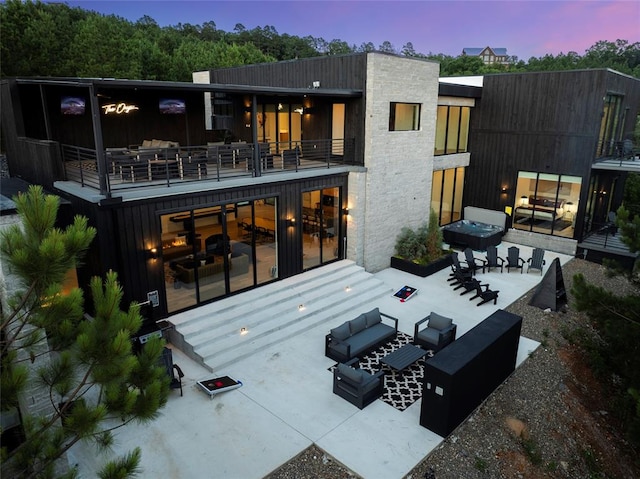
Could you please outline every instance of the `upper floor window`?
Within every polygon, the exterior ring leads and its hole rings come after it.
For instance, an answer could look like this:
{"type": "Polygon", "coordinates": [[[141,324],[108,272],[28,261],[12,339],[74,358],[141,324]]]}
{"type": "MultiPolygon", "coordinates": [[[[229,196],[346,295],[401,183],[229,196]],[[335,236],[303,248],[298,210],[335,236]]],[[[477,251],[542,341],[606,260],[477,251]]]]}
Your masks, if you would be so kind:
{"type": "Polygon", "coordinates": [[[436,133],[434,154],[439,155],[468,152],[468,147],[469,124],[471,108],[466,106],[453,106],[439,105],[437,112],[436,133]]]}
{"type": "Polygon", "coordinates": [[[389,130],[392,131],[402,131],[419,130],[420,126],[420,115],[421,105],[414,103],[405,103],[391,102],[390,107],[389,130]]]}
{"type": "Polygon", "coordinates": [[[622,96],[611,94],[607,94],[604,100],[604,109],[600,128],[597,157],[609,156],[613,156],[615,152],[615,142],[621,140],[622,127],[621,129],[621,110],[622,96]]]}

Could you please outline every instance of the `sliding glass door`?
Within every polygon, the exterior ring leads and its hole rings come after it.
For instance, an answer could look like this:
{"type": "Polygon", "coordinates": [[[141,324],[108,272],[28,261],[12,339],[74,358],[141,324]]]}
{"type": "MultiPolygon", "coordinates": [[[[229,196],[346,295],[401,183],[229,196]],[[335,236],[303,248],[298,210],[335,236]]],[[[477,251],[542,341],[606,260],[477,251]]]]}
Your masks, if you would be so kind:
{"type": "Polygon", "coordinates": [[[263,199],[196,209],[161,216],[163,244],[162,255],[164,270],[168,312],[174,312],[222,297],[249,288],[276,278],[278,273],[277,250],[277,207],[275,198],[263,199]]]}
{"type": "Polygon", "coordinates": [[[302,249],[303,259],[303,269],[309,269],[334,260],[339,257],[340,219],[340,188],[335,187],[311,191],[302,193],[302,211],[303,241],[302,249]]]}

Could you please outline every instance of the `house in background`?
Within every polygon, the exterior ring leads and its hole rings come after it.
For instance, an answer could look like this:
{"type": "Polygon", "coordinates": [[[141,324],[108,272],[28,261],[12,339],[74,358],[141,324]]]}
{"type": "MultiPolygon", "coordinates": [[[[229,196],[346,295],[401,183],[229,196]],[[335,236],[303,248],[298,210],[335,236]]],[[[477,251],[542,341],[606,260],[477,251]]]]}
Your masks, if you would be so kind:
{"type": "Polygon", "coordinates": [[[494,64],[507,65],[510,63],[506,48],[493,48],[488,46],[483,48],[464,48],[462,52],[462,56],[473,56],[480,57],[485,65],[490,65],[494,64]]]}
{"type": "Polygon", "coordinates": [[[625,170],[607,169],[605,160],[615,156],[615,145],[634,128],[640,102],[640,80],[608,70],[489,75],[474,84],[461,79],[438,79],[439,66],[436,62],[372,52],[194,72],[194,83],[90,79],[9,79],[2,82],[2,124],[11,174],[51,188],[68,201],[74,212],[88,217],[99,233],[78,275],[80,285],[110,269],[117,271],[127,300],[150,301],[153,321],[348,257],[372,273],[388,267],[398,233],[403,226],[415,227],[426,221],[431,207],[437,212],[441,226],[461,219],[466,205],[509,214],[510,237],[572,252],[620,203],[625,170]]]}

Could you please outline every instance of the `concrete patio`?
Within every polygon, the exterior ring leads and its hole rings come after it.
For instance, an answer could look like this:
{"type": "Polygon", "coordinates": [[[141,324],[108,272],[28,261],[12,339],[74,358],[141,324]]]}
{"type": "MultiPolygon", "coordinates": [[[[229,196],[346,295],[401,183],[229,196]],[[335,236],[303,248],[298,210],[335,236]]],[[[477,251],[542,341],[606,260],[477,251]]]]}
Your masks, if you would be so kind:
{"type": "MultiPolygon", "coordinates": [[[[497,304],[489,303],[476,307],[477,300],[469,301],[470,294],[461,297],[448,283],[448,269],[426,278],[421,278],[392,269],[386,269],[372,276],[388,286],[388,291],[366,307],[359,307],[269,346],[256,349],[251,355],[213,372],[173,346],[174,360],[184,371],[184,396],[173,390],[165,407],[155,421],[144,425],[132,424],[116,430],[114,454],[123,454],[135,447],[142,448],[141,477],[195,478],[210,477],[247,479],[262,478],[314,443],[357,474],[368,479],[402,478],[444,439],[419,425],[420,400],[402,412],[379,400],[361,410],[332,393],[332,375],[328,370],[335,362],[324,355],[324,338],[329,329],[374,307],[399,319],[399,330],[412,335],[414,323],[433,311],[454,318],[459,337],[496,310],[505,308],[537,285],[543,277],[538,271],[524,271],[478,273],[478,279],[500,293],[497,304]],[[196,381],[226,375],[242,381],[243,387],[211,397],[197,387],[196,381]],[[403,304],[391,294],[405,285],[419,288],[418,294],[403,304]]],[[[92,477],[101,460],[100,455],[80,443],[69,452],[69,463],[78,465],[81,476],[92,477]]],[[[517,361],[520,365],[539,344],[521,336],[517,361]]],[[[563,265],[572,257],[547,251],[545,271],[556,256],[563,265]]],[[[209,311],[213,322],[219,304],[213,303],[198,309],[209,311]]],[[[499,256],[506,257],[506,250],[511,244],[503,242],[498,247],[499,256]]],[[[524,260],[531,256],[531,248],[519,246],[524,260]]],[[[244,294],[228,298],[242,303],[244,294]]],[[[357,293],[358,284],[351,284],[352,290],[357,293]]],[[[484,258],[484,254],[476,251],[476,257],[484,258]]]]}

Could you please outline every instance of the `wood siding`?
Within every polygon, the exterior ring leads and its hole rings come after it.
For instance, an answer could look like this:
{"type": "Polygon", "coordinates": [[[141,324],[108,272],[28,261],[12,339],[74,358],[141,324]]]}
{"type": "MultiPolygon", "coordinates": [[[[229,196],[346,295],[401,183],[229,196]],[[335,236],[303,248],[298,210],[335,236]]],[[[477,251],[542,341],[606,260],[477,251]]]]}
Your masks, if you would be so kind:
{"type": "Polygon", "coordinates": [[[587,188],[597,144],[603,108],[603,97],[612,90],[625,94],[623,107],[630,106],[627,121],[631,128],[636,116],[639,102],[640,80],[606,70],[574,71],[489,75],[485,76],[482,96],[472,113],[470,139],[471,160],[465,176],[464,204],[498,210],[513,204],[518,170],[577,176],[583,178],[581,204],[586,204],[587,188]],[[500,192],[503,186],[508,188],[506,195],[500,192]]]}

